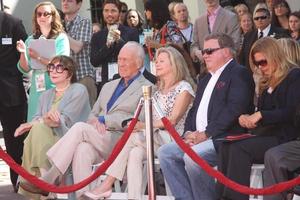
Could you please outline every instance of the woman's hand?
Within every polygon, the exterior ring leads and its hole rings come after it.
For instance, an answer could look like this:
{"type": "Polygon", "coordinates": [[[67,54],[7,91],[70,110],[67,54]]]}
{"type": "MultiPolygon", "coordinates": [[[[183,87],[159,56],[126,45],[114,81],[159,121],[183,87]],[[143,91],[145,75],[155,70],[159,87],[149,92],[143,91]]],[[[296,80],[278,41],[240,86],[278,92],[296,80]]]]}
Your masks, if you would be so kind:
{"type": "Polygon", "coordinates": [[[23,40],[18,40],[20,41],[17,41],[16,45],[16,49],[21,53],[25,53],[26,51],[26,46],[23,40]]]}
{"type": "Polygon", "coordinates": [[[150,38],[151,37],[146,37],[145,41],[145,45],[150,48],[154,48],[157,49],[163,46],[164,45],[162,45],[156,41],[150,38]]]}
{"type": "Polygon", "coordinates": [[[39,54],[38,55],[37,51],[33,50],[35,49],[29,48],[29,56],[33,59],[34,59],[38,60],[39,54]]]}
{"type": "Polygon", "coordinates": [[[58,127],[60,124],[60,113],[56,110],[51,110],[43,116],[43,120],[46,125],[50,127],[58,127]]]}
{"type": "Polygon", "coordinates": [[[24,134],[26,132],[27,132],[32,128],[33,124],[31,123],[24,123],[22,124],[15,130],[14,137],[17,137],[24,134]]]}
{"type": "Polygon", "coordinates": [[[250,115],[241,115],[239,118],[239,122],[242,127],[246,128],[251,129],[256,127],[258,122],[260,121],[262,117],[260,112],[255,112],[254,114],[250,115]]]}

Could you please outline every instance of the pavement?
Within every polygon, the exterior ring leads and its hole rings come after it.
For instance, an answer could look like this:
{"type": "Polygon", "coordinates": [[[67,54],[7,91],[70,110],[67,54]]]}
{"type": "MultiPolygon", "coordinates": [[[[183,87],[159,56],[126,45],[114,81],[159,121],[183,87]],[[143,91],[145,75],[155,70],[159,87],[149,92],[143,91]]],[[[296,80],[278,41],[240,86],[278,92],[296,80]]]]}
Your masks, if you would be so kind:
{"type": "MultiPolygon", "coordinates": [[[[12,185],[10,181],[9,172],[9,168],[7,164],[2,160],[0,158],[0,200],[27,200],[24,197],[14,192],[13,189],[12,185]]],[[[0,132],[0,146],[4,149],[5,149],[4,140],[2,136],[2,132],[0,132]]]]}

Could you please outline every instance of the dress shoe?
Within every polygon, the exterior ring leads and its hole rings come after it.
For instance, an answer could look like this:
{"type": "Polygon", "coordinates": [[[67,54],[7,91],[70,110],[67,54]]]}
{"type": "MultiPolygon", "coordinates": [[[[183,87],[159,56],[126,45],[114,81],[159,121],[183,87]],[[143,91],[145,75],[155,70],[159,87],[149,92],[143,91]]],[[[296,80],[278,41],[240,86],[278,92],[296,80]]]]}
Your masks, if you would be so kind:
{"type": "Polygon", "coordinates": [[[103,199],[110,197],[112,193],[112,190],[111,189],[107,191],[99,194],[95,194],[91,192],[87,191],[84,193],[84,197],[85,196],[89,198],[94,200],[103,199]]]}
{"type": "Polygon", "coordinates": [[[40,194],[44,196],[48,196],[49,192],[41,189],[29,182],[25,181],[21,181],[20,183],[20,187],[25,190],[32,193],[36,194],[40,194]]]}

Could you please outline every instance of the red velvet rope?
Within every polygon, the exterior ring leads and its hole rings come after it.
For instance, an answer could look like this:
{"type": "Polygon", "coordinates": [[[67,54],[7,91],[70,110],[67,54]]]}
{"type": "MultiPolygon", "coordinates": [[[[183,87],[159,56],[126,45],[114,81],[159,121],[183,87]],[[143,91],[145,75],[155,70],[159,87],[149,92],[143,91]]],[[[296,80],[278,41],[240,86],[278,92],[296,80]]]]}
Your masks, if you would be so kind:
{"type": "Polygon", "coordinates": [[[300,184],[300,176],[292,180],[288,181],[282,182],[278,184],[264,188],[259,188],[259,189],[247,187],[248,186],[241,185],[229,179],[220,172],[217,170],[213,168],[204,160],[196,154],[190,146],[185,143],[173,127],[171,123],[169,122],[167,118],[163,117],[162,121],[166,129],[170,134],[181,149],[194,161],[207,173],[211,176],[215,178],[221,183],[235,191],[245,194],[260,195],[266,195],[278,193],[282,192],[294,187],[295,186],[300,184]]]}
{"type": "Polygon", "coordinates": [[[33,175],[29,173],[23,168],[19,165],[6,153],[0,148],[0,158],[4,160],[10,167],[12,169],[17,173],[23,177],[23,178],[37,186],[42,189],[46,191],[57,193],[68,193],[76,191],[84,187],[90,183],[106,171],[107,169],[113,162],[125,145],[137,122],[137,117],[136,117],[134,118],[133,118],[129,126],[125,131],[123,135],[119,140],[112,151],[112,152],[109,157],[91,176],[78,183],[71,186],[66,186],[58,187],[52,184],[47,183],[33,175]]]}

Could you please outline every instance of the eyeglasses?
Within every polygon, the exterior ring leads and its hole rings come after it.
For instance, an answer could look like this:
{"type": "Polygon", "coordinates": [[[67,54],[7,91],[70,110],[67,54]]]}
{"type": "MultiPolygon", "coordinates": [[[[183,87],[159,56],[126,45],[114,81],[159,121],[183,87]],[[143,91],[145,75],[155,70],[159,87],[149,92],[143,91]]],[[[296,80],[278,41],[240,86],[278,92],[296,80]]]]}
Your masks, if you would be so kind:
{"type": "Polygon", "coordinates": [[[256,21],[260,20],[259,19],[263,20],[267,19],[267,16],[260,16],[252,18],[256,21]]]}
{"type": "Polygon", "coordinates": [[[265,67],[268,63],[267,60],[263,59],[265,60],[254,61],[256,60],[253,61],[254,65],[258,67],[259,66],[265,67]]]}
{"type": "Polygon", "coordinates": [[[216,51],[221,49],[223,48],[209,48],[201,50],[202,55],[206,54],[209,55],[210,55],[216,51]]]}
{"type": "Polygon", "coordinates": [[[39,17],[40,19],[41,16],[46,17],[48,17],[52,15],[52,13],[50,12],[38,12],[36,13],[37,17],[39,17]]]}
{"type": "Polygon", "coordinates": [[[56,64],[50,63],[47,65],[47,68],[48,72],[53,72],[54,70],[58,73],[63,73],[63,71],[68,70],[64,65],[60,64],[54,65],[56,64]]]}

